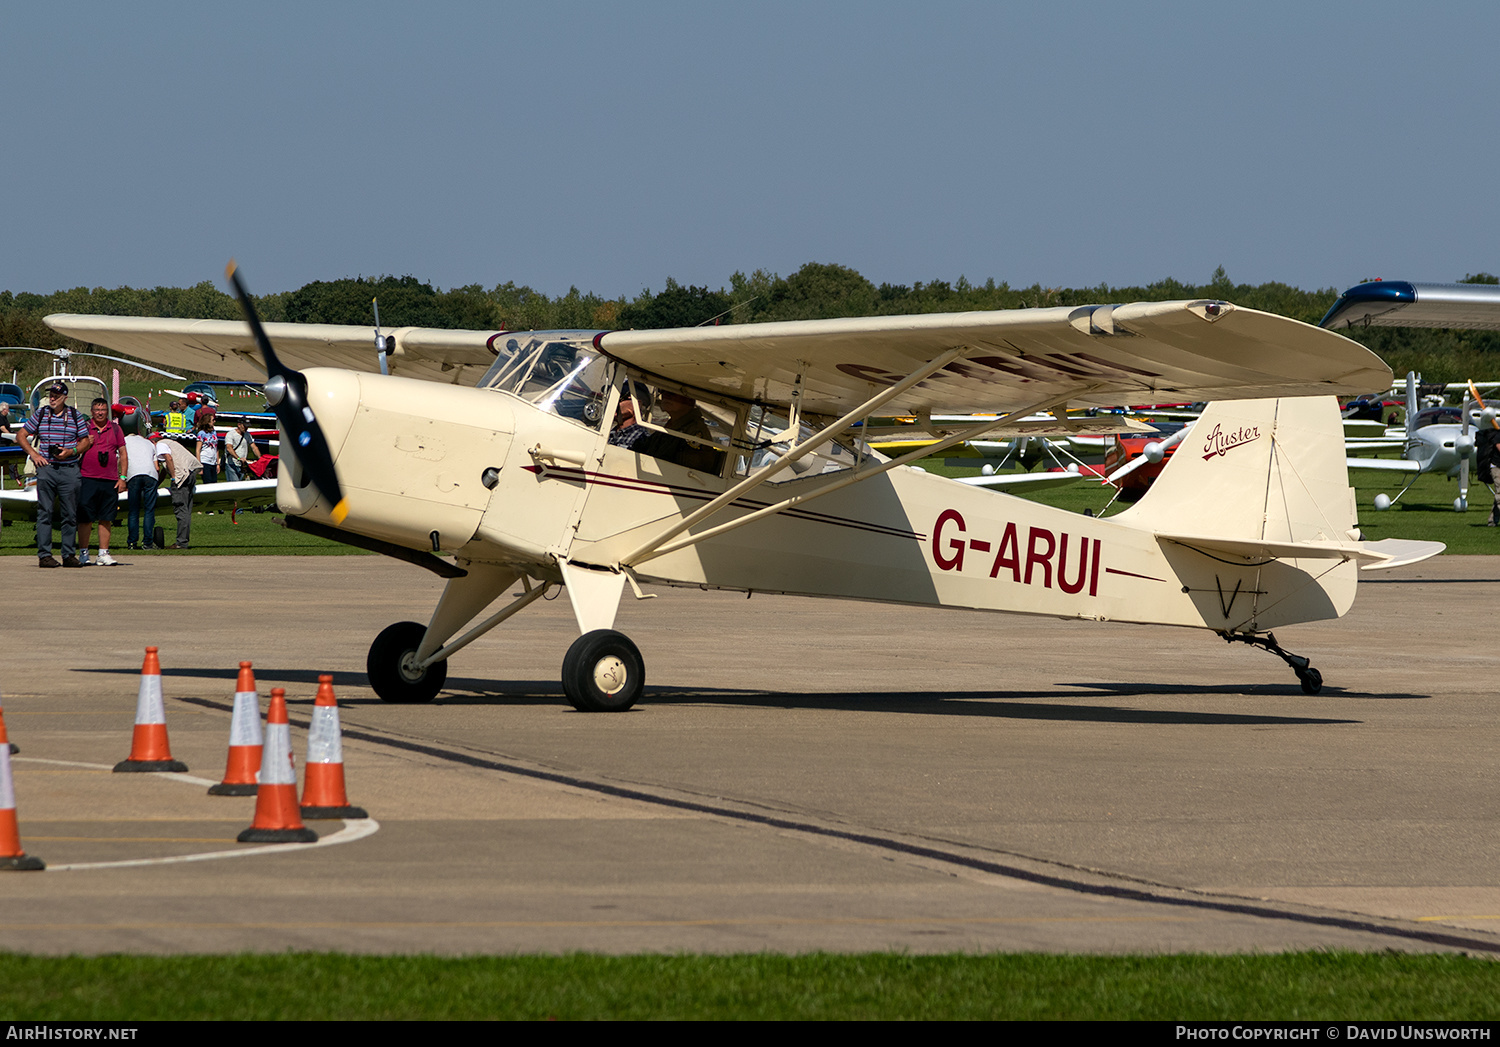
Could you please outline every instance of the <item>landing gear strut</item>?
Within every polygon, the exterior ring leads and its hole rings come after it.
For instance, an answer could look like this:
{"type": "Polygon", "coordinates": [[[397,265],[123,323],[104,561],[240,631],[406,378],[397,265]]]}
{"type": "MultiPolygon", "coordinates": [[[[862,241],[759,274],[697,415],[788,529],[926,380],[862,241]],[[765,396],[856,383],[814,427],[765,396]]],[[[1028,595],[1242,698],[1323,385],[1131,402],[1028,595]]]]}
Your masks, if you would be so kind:
{"type": "Polygon", "coordinates": [[[1293,654],[1285,650],[1275,641],[1274,634],[1270,633],[1263,637],[1255,634],[1245,633],[1223,632],[1219,634],[1228,642],[1241,642],[1264,649],[1279,657],[1291,667],[1296,675],[1304,693],[1311,695],[1320,693],[1322,686],[1322,677],[1319,671],[1311,666],[1308,658],[1293,654]]]}
{"type": "Polygon", "coordinates": [[[367,673],[371,686],[382,700],[393,703],[427,703],[441,691],[446,679],[446,658],[418,669],[415,655],[427,629],[417,622],[394,623],[381,632],[374,641],[367,656],[367,673]]]}
{"type": "Polygon", "coordinates": [[[568,701],[581,712],[619,712],[630,709],[641,695],[644,681],[643,661],[635,644],[623,634],[611,629],[597,629],[583,635],[570,646],[563,663],[562,682],[568,701]]]}

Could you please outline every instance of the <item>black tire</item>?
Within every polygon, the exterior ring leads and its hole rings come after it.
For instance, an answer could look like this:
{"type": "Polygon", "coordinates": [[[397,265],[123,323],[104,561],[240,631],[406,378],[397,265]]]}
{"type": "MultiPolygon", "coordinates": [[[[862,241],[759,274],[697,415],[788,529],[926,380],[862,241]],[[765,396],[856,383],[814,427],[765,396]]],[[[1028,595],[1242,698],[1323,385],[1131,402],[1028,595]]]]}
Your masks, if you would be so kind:
{"type": "Polygon", "coordinates": [[[563,661],[562,684],[569,701],[580,712],[620,712],[630,709],[641,696],[644,683],[644,664],[636,645],[624,634],[608,629],[592,631],[582,636],[571,645],[563,661]]]}
{"type": "Polygon", "coordinates": [[[1298,674],[1302,690],[1307,694],[1312,695],[1320,693],[1322,686],[1322,680],[1321,673],[1314,668],[1309,667],[1298,674]]]}
{"type": "Polygon", "coordinates": [[[426,631],[426,627],[417,622],[401,622],[389,626],[376,637],[367,656],[367,673],[371,686],[382,700],[393,703],[410,704],[430,702],[441,690],[446,680],[446,660],[435,662],[420,672],[414,672],[404,667],[409,658],[414,655],[426,631]]]}

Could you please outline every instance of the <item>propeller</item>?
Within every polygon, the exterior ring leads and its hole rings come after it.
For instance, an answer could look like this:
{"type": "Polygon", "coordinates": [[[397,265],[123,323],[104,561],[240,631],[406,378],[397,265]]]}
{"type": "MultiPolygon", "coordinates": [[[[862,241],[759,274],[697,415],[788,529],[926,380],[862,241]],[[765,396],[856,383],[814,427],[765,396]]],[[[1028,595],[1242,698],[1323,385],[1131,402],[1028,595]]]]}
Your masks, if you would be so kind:
{"type": "Polygon", "coordinates": [[[242,308],[262,355],[267,377],[264,387],[265,395],[303,468],[316,489],[332,506],[331,515],[335,524],[341,524],[347,515],[348,507],[340,486],[329,445],[311,409],[306,402],[306,379],[302,373],[288,367],[279,360],[259,320],[249,295],[239,277],[235,264],[232,260],[226,268],[226,276],[242,308]]]}
{"type": "Polygon", "coordinates": [[[378,306],[378,298],[372,297],[372,308],[374,315],[374,327],[375,345],[381,375],[389,375],[388,358],[394,346],[392,345],[393,339],[389,339],[381,334],[378,306]]]}

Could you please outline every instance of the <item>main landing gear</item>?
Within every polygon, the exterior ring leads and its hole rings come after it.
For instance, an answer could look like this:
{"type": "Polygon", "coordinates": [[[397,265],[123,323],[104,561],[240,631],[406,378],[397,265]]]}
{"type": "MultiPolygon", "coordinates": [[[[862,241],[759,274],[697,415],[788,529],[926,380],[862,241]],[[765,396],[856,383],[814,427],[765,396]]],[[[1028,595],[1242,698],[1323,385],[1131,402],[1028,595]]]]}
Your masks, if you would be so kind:
{"type": "MultiPolygon", "coordinates": [[[[581,636],[569,647],[562,666],[562,684],[569,702],[581,712],[621,712],[629,709],[641,698],[644,682],[644,663],[638,648],[626,635],[611,629],[598,629],[581,636]]],[[[400,622],[390,626],[378,635],[367,654],[367,672],[371,686],[382,700],[393,703],[412,704],[429,702],[440,692],[446,680],[447,659],[435,660],[421,668],[416,656],[427,627],[415,622],[400,622]]]]}
{"type": "Polygon", "coordinates": [[[1264,637],[1249,633],[1220,632],[1227,642],[1241,642],[1264,649],[1279,657],[1293,669],[1304,693],[1311,695],[1320,693],[1323,681],[1320,672],[1311,666],[1308,658],[1293,654],[1285,650],[1275,641],[1274,634],[1268,633],[1264,637]]]}
{"type": "Polygon", "coordinates": [[[427,628],[419,623],[407,621],[390,625],[376,637],[367,655],[367,674],[373,689],[382,700],[393,703],[410,704],[429,702],[438,694],[446,680],[446,658],[419,669],[416,654],[427,628]]]}
{"type": "MultiPolygon", "coordinates": [[[[449,657],[546,594],[556,583],[534,584],[513,569],[502,566],[470,563],[461,575],[451,578],[428,626],[413,622],[395,623],[379,634],[368,652],[367,667],[369,682],[381,700],[396,703],[424,703],[432,700],[444,686],[449,657]],[[502,593],[519,581],[525,591],[455,638],[460,628],[484,611],[498,593],[502,593]]],[[[563,561],[561,567],[582,635],[569,647],[562,665],[562,683],[567,700],[580,712],[618,712],[630,709],[643,694],[644,662],[634,642],[611,627],[624,579],[622,574],[595,569],[577,568],[563,561]]]]}
{"type": "Polygon", "coordinates": [[[611,629],[597,629],[583,635],[571,645],[564,659],[562,670],[562,683],[569,702],[580,712],[618,712],[630,709],[640,697],[644,682],[643,660],[635,644],[626,635],[611,629]]]}

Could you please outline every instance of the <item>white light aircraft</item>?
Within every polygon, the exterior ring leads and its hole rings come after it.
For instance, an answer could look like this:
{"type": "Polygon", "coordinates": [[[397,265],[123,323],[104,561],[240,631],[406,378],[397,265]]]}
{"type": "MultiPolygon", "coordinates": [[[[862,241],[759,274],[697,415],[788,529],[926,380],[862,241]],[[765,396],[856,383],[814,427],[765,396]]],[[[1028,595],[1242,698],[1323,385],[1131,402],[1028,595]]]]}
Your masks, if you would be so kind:
{"type": "Polygon", "coordinates": [[[1389,386],[1390,370],[1364,348],[1327,330],[1214,301],[825,320],[650,331],[496,333],[397,329],[371,354],[368,329],[259,324],[231,268],[248,323],[54,315],[46,321],[61,333],[177,368],[264,380],[282,430],[283,463],[276,495],[291,527],[392,555],[445,576],[446,588],[427,624],[399,622],[377,636],[366,659],[372,688],[386,701],[427,702],[442,690],[450,657],[558,585],[566,589],[580,634],[562,661],[562,688],[580,711],[624,711],[638,700],[646,674],[637,645],[612,627],[625,587],[674,586],[807,595],[1203,628],[1282,656],[1309,694],[1321,689],[1319,672],[1275,643],[1274,627],[1341,616],[1351,606],[1360,570],[1411,563],[1442,550],[1438,543],[1361,540],[1344,463],[1341,422],[1333,396],[1389,386]],[[1042,410],[1214,399],[1146,498],[1111,519],[1090,518],[912,470],[909,463],[1042,410]],[[1000,412],[895,460],[873,453],[858,438],[861,422],[875,415],[1000,412]],[[521,592],[492,612],[488,607],[519,584],[521,592]]]}
{"type": "MultiPolygon", "coordinates": [[[[1487,284],[1435,284],[1377,280],[1358,285],[1343,292],[1319,325],[1330,330],[1352,327],[1395,327],[1500,330],[1500,286],[1487,284]]],[[[1376,497],[1375,508],[1385,510],[1401,498],[1420,474],[1435,473],[1459,479],[1459,494],[1452,505],[1461,513],[1468,508],[1469,471],[1475,448],[1472,424],[1481,413],[1485,425],[1494,425],[1494,415],[1479,398],[1476,383],[1448,385],[1447,390],[1470,390],[1474,398],[1458,412],[1459,421],[1435,423],[1422,417],[1417,396],[1417,375],[1408,373],[1405,439],[1401,459],[1349,458],[1348,467],[1403,473],[1410,479],[1394,499],[1383,494],[1376,497]]]]}

